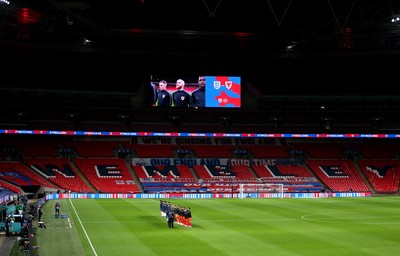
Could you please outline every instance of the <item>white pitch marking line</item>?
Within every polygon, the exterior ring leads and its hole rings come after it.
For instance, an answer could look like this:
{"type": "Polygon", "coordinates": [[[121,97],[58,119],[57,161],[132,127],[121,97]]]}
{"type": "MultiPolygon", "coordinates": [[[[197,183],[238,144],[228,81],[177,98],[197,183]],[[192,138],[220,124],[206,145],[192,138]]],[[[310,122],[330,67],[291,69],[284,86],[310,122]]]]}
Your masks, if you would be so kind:
{"type": "Polygon", "coordinates": [[[88,241],[88,242],[90,245],[95,256],[97,256],[97,254],[93,245],[86,231],[78,214],[76,211],[76,210],[73,204],[71,199],[69,199],[72,207],[82,228],[83,231],[88,241]]]}

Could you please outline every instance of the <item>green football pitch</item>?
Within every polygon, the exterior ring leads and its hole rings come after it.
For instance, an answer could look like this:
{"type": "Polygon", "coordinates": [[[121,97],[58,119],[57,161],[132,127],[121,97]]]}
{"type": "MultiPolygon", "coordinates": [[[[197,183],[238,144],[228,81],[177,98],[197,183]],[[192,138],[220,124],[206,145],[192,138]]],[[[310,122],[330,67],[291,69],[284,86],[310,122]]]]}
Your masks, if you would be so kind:
{"type": "Polygon", "coordinates": [[[56,201],[48,201],[44,206],[46,228],[37,229],[35,233],[36,242],[40,247],[37,254],[44,256],[98,255],[103,256],[133,255],[138,256],[161,255],[165,256],[190,255],[244,255],[305,256],[320,255],[328,256],[349,255],[353,256],[380,255],[388,256],[399,255],[400,245],[400,197],[369,197],[357,198],[282,199],[278,198],[270,199],[164,199],[171,203],[192,208],[193,228],[176,225],[174,229],[168,228],[165,218],[160,215],[159,199],[61,199],[61,212],[65,218],[55,218],[53,209],[56,201]]]}

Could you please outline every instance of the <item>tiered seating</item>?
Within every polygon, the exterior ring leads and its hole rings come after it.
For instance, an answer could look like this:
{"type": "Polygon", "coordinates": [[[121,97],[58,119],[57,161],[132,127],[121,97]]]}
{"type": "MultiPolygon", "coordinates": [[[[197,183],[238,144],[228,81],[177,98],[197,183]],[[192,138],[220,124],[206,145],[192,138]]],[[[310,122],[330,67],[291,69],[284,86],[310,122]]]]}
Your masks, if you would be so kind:
{"type": "Polygon", "coordinates": [[[248,166],[242,165],[234,165],[233,167],[232,165],[232,170],[236,175],[235,179],[236,177],[237,182],[244,183],[248,183],[257,182],[257,180],[256,178],[250,170],[248,166]]]}
{"type": "Polygon", "coordinates": [[[256,179],[247,166],[223,166],[201,165],[194,165],[193,168],[201,180],[202,187],[206,189],[208,192],[217,193],[238,193],[238,184],[243,183],[258,183],[257,179],[256,179]]]}
{"type": "Polygon", "coordinates": [[[15,193],[19,193],[22,192],[19,187],[12,185],[11,185],[8,183],[4,182],[0,180],[0,197],[6,196],[7,195],[11,195],[15,193]]]}
{"type": "Polygon", "coordinates": [[[225,166],[201,165],[192,166],[200,178],[205,182],[214,182],[245,183],[257,182],[257,178],[253,175],[248,167],[244,165],[225,166]]]}
{"type": "Polygon", "coordinates": [[[32,170],[31,170],[23,164],[19,162],[0,162],[0,173],[2,173],[2,178],[6,180],[11,183],[21,187],[22,186],[39,186],[41,185],[49,188],[60,189],[59,187],[32,170]]]}
{"type": "Polygon", "coordinates": [[[265,165],[255,165],[257,166],[253,166],[253,168],[256,174],[261,178],[274,178],[273,173],[269,171],[265,165]]]}
{"type": "Polygon", "coordinates": [[[150,180],[151,178],[144,169],[146,167],[139,165],[136,165],[132,166],[132,167],[136,175],[139,179],[141,181],[150,180]]]}
{"type": "Polygon", "coordinates": [[[117,150],[121,147],[120,146],[118,141],[75,141],[71,142],[64,142],[63,144],[65,148],[70,148],[71,150],[73,147],[80,157],[114,157],[114,151],[112,150],[117,150]]]}
{"type": "Polygon", "coordinates": [[[331,189],[338,192],[359,191],[369,191],[369,189],[363,181],[351,160],[312,160],[308,159],[307,163],[314,173],[331,189]]]}
{"type": "Polygon", "coordinates": [[[324,188],[322,184],[303,166],[297,165],[278,165],[270,166],[263,165],[259,166],[253,166],[253,168],[260,178],[264,183],[279,183],[284,184],[285,192],[311,192],[320,191],[324,188]]]}
{"type": "Polygon", "coordinates": [[[57,184],[65,190],[69,190],[75,192],[89,192],[91,191],[90,187],[86,184],[78,174],[76,174],[72,167],[67,159],[63,158],[25,158],[24,161],[33,169],[40,173],[45,177],[53,182],[57,184]]]}
{"type": "Polygon", "coordinates": [[[115,159],[106,158],[92,159],[88,159],[76,158],[75,163],[82,172],[98,191],[112,193],[134,193],[139,192],[139,189],[135,183],[131,174],[130,173],[128,168],[123,159],[115,159]]]}
{"type": "Polygon", "coordinates": [[[194,165],[193,168],[199,177],[201,179],[205,182],[221,182],[228,181],[233,182],[231,181],[235,179],[236,173],[233,172],[231,167],[224,166],[223,170],[221,166],[214,166],[198,165],[194,165]]]}
{"type": "Polygon", "coordinates": [[[260,178],[287,177],[313,177],[313,176],[304,166],[298,165],[283,165],[278,164],[274,165],[267,165],[253,166],[253,168],[257,174],[260,178]]]}
{"type": "Polygon", "coordinates": [[[188,166],[184,165],[176,165],[177,169],[178,168],[180,175],[180,177],[178,178],[185,179],[192,179],[196,181],[198,180],[193,176],[193,175],[188,166]]]}
{"type": "Polygon", "coordinates": [[[307,169],[305,166],[299,165],[279,165],[279,164],[275,166],[278,168],[279,168],[279,173],[280,171],[281,175],[287,176],[302,177],[314,177],[307,169]]]}
{"type": "Polygon", "coordinates": [[[252,153],[253,157],[258,158],[287,158],[290,156],[288,151],[292,148],[288,146],[266,145],[240,145],[239,148],[241,149],[245,149],[252,153]]]}
{"type": "Polygon", "coordinates": [[[396,143],[382,143],[374,142],[376,143],[369,142],[371,143],[355,143],[351,144],[351,148],[357,150],[361,153],[363,158],[368,159],[394,159],[396,156],[396,152],[400,150],[400,144],[396,143]]]}
{"type": "Polygon", "coordinates": [[[55,141],[37,140],[10,140],[6,142],[4,142],[5,145],[19,149],[24,155],[24,156],[39,157],[43,157],[48,156],[46,157],[57,156],[58,154],[58,150],[60,147],[60,143],[55,141]]]}
{"type": "Polygon", "coordinates": [[[348,144],[342,143],[315,142],[311,142],[307,143],[307,142],[302,143],[298,142],[296,143],[292,143],[292,144],[295,149],[305,151],[311,159],[341,159],[345,158],[343,154],[344,151],[348,148],[348,144]]]}
{"type": "Polygon", "coordinates": [[[156,145],[150,144],[135,144],[123,143],[123,147],[126,149],[131,149],[135,152],[138,157],[145,158],[150,158],[159,157],[170,158],[174,157],[173,152],[178,149],[178,145],[162,145],[154,144],[156,145]]]}
{"type": "Polygon", "coordinates": [[[189,167],[184,165],[169,165],[165,166],[159,165],[157,166],[133,166],[134,171],[140,180],[148,181],[149,180],[159,181],[172,182],[183,180],[192,182],[197,181],[193,175],[190,171],[189,167]]]}
{"type": "MultiPolygon", "coordinates": [[[[60,148],[74,148],[79,155],[75,160],[82,172],[98,191],[114,193],[135,192],[140,192],[124,161],[115,157],[115,149],[132,149],[139,158],[171,158],[176,157],[175,150],[182,149],[192,151],[199,158],[231,158],[235,156],[237,150],[243,150],[251,152],[254,158],[290,158],[290,150],[300,150],[308,153],[309,158],[306,162],[316,176],[326,184],[328,188],[338,191],[370,191],[360,176],[352,161],[345,159],[345,151],[361,152],[362,157],[368,156],[370,160],[360,159],[360,167],[376,191],[380,193],[396,193],[399,187],[400,170],[397,166],[397,161],[393,160],[398,148],[396,143],[359,143],[354,141],[350,143],[338,142],[293,142],[290,146],[270,145],[253,145],[241,144],[237,147],[231,143],[214,145],[210,144],[189,144],[195,142],[176,142],[180,145],[138,144],[119,140],[107,141],[89,141],[3,140],[1,146],[20,149],[23,154],[23,159],[32,169],[22,163],[14,162],[0,162],[1,171],[12,171],[3,179],[19,186],[37,186],[42,185],[51,188],[75,191],[79,192],[86,191],[91,192],[90,186],[83,181],[76,171],[65,158],[56,158],[60,148]]],[[[291,191],[315,191],[323,189],[322,185],[304,165],[277,165],[252,166],[256,174],[247,166],[232,165],[222,166],[209,165],[193,166],[193,170],[199,175],[200,181],[192,173],[190,168],[185,165],[159,166],[133,166],[134,171],[149,192],[153,189],[157,191],[202,192],[237,192],[237,185],[241,183],[281,183],[291,191]]]]}
{"type": "Polygon", "coordinates": [[[148,192],[165,192],[169,191],[178,192],[195,192],[199,190],[199,187],[194,185],[189,185],[192,183],[197,183],[197,180],[190,171],[189,167],[184,165],[174,165],[162,166],[133,166],[134,171],[140,180],[144,189],[148,192]]]}
{"type": "Polygon", "coordinates": [[[191,150],[195,155],[196,157],[201,158],[231,158],[233,154],[233,151],[236,149],[235,146],[229,145],[184,145],[183,148],[187,150],[191,150]]]}
{"type": "Polygon", "coordinates": [[[400,169],[399,165],[398,160],[360,160],[360,164],[361,168],[372,185],[377,192],[382,193],[395,193],[399,190],[400,169]]]}

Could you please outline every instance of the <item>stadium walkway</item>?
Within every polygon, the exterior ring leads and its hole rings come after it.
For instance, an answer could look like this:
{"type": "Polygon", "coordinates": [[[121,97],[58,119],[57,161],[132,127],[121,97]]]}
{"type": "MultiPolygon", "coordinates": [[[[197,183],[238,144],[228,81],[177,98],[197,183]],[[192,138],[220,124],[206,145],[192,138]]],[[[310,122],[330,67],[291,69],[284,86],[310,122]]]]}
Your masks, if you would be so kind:
{"type": "Polygon", "coordinates": [[[10,236],[11,237],[6,237],[5,234],[0,234],[0,255],[4,256],[8,256],[10,255],[16,241],[16,237],[10,236]]]}

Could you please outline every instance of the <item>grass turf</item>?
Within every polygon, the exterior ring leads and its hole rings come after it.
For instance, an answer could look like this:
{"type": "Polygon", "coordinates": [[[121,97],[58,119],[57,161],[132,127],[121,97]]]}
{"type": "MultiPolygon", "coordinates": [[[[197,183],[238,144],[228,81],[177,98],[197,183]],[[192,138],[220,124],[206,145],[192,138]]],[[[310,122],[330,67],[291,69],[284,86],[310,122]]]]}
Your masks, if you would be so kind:
{"type": "Polygon", "coordinates": [[[55,201],[48,201],[45,206],[44,219],[47,229],[36,229],[36,239],[40,248],[37,254],[42,256],[99,255],[136,255],[161,255],[165,256],[188,255],[258,255],[293,256],[303,255],[312,256],[349,255],[353,256],[380,255],[397,255],[400,247],[400,197],[369,197],[365,198],[277,199],[165,199],[172,203],[190,207],[193,215],[193,228],[176,225],[174,229],[168,229],[165,218],[160,216],[159,199],[85,199],[61,200],[61,213],[66,214],[66,218],[55,218],[53,212],[55,201]]]}

